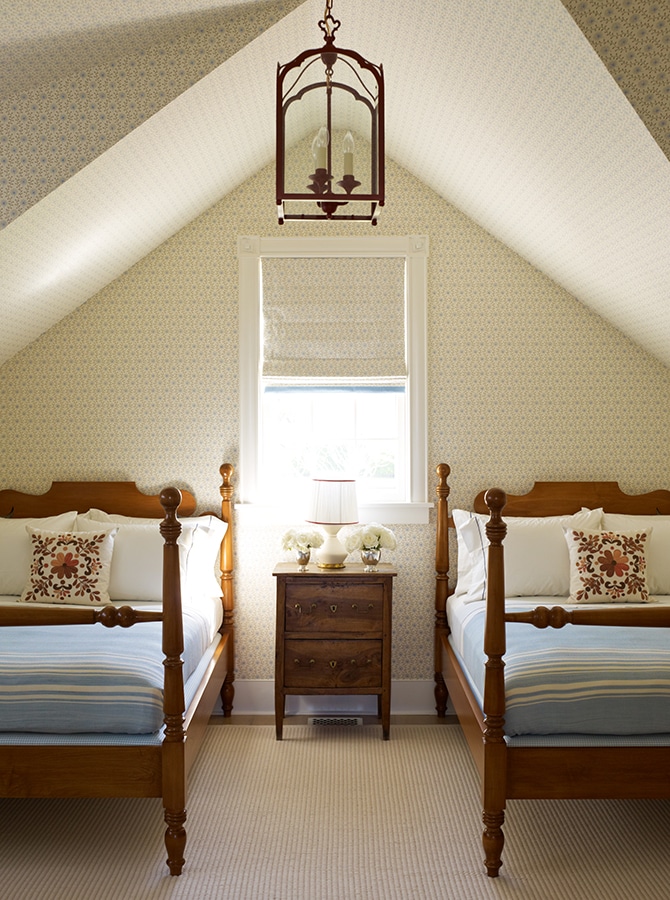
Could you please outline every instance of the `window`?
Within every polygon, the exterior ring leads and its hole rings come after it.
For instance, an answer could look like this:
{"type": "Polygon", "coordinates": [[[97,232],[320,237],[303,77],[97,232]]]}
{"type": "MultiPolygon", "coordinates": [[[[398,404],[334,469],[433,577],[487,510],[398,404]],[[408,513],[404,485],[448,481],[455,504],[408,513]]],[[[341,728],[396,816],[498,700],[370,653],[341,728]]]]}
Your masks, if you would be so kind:
{"type": "Polygon", "coordinates": [[[244,237],[239,239],[240,293],[241,452],[240,483],[242,503],[276,505],[286,511],[289,498],[297,500],[312,476],[356,477],[361,518],[399,523],[427,521],[426,449],[425,279],[427,238],[270,238],[244,237]]]}

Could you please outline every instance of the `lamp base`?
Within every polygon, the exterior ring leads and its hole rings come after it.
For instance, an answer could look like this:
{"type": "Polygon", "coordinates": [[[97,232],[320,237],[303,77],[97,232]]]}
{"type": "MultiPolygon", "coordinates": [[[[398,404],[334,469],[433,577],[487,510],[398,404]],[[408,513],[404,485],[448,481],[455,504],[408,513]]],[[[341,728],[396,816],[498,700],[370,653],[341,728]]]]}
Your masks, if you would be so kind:
{"type": "Polygon", "coordinates": [[[337,535],[342,525],[322,524],[321,526],[326,533],[326,538],[323,544],[317,553],[317,566],[320,568],[343,568],[348,552],[338,539],[337,535]]]}

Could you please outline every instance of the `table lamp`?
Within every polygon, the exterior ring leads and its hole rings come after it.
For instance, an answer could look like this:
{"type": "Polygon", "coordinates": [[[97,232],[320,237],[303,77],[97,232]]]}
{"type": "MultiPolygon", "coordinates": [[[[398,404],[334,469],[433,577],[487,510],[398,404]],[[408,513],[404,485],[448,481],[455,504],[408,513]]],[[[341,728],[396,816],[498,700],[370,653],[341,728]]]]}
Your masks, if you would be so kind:
{"type": "Polygon", "coordinates": [[[358,523],[358,515],[355,480],[313,479],[311,495],[306,521],[321,526],[326,534],[326,538],[317,555],[317,566],[324,568],[342,568],[348,552],[338,538],[338,533],[344,525],[358,523]]]}

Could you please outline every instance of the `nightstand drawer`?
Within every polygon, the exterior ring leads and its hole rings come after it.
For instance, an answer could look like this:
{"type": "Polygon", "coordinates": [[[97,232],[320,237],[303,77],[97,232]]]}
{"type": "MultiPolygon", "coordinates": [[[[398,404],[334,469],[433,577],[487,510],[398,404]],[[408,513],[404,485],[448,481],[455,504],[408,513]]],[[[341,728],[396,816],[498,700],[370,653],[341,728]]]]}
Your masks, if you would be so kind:
{"type": "Polygon", "coordinates": [[[331,578],[327,580],[306,578],[294,581],[287,580],[285,603],[285,628],[287,632],[340,633],[355,633],[359,635],[381,635],[383,623],[384,599],[384,589],[382,583],[370,583],[331,578]]]}
{"type": "Polygon", "coordinates": [[[354,688],[381,687],[382,679],[382,640],[359,640],[355,641],[339,640],[295,640],[287,639],[285,643],[285,657],[284,672],[285,686],[289,688],[354,688]]]}

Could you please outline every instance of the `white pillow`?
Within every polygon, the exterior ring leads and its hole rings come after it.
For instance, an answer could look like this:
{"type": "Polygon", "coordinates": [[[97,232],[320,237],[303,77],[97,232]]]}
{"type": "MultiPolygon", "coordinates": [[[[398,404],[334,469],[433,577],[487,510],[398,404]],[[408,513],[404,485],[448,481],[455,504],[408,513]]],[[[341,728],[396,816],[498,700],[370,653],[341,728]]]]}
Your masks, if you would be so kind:
{"type": "Polygon", "coordinates": [[[77,514],[75,510],[51,517],[9,518],[0,518],[0,595],[21,595],[29,576],[32,557],[32,545],[26,526],[53,532],[72,532],[77,514]]]}
{"type": "Polygon", "coordinates": [[[134,517],[117,514],[110,514],[106,512],[95,508],[90,508],[87,512],[78,514],[76,522],[77,526],[91,521],[98,522],[120,524],[153,524],[158,525],[163,521],[163,517],[157,517],[153,518],[147,517],[134,517]]]}
{"type": "MultiPolygon", "coordinates": [[[[564,528],[600,529],[603,510],[583,510],[569,516],[531,517],[503,517],[508,531],[503,544],[505,557],[505,596],[568,596],[570,591],[570,559],[564,535],[564,528]]],[[[452,514],[457,531],[459,560],[456,593],[468,595],[471,600],[485,599],[487,586],[488,544],[485,529],[488,516],[455,509],[452,514]]]]}
{"type": "Polygon", "coordinates": [[[228,524],[215,516],[201,516],[182,520],[182,526],[192,523],[195,527],[193,538],[186,566],[186,584],[188,596],[193,599],[200,597],[221,597],[221,587],[220,549],[228,524]]]}
{"type": "MultiPolygon", "coordinates": [[[[162,597],[162,567],[164,540],[158,527],[162,519],[137,519],[91,510],[99,515],[99,519],[87,518],[82,515],[77,518],[77,531],[94,530],[100,522],[118,522],[109,591],[112,600],[137,600],[160,601],[162,597]]],[[[181,575],[182,600],[221,596],[219,559],[220,545],[228,525],[213,515],[180,519],[182,529],[178,541],[181,575]]]]}
{"type": "Polygon", "coordinates": [[[482,553],[482,546],[488,546],[484,530],[486,517],[465,510],[455,509],[451,513],[456,528],[457,542],[457,581],[455,591],[456,596],[469,595],[474,599],[485,599],[486,593],[486,575],[488,562],[486,553],[482,553]]]}
{"type": "Polygon", "coordinates": [[[656,515],[632,515],[608,513],[603,513],[603,529],[608,531],[623,532],[650,531],[646,552],[647,564],[647,582],[650,595],[670,595],[670,516],[656,515]]]}
{"type": "MultiPolygon", "coordinates": [[[[131,524],[116,525],[117,530],[112,559],[109,586],[109,596],[114,601],[162,601],[163,548],[164,541],[157,524],[131,524]]],[[[183,531],[178,542],[180,554],[180,562],[190,546],[192,531],[183,531]]],[[[85,522],[78,516],[77,533],[98,531],[102,523],[90,521],[85,522]]]]}
{"type": "Polygon", "coordinates": [[[49,532],[26,526],[32,549],[30,572],[20,599],[23,602],[98,606],[110,604],[108,589],[116,528],[105,527],[100,524],[94,531],[85,533],[49,532]]]}

